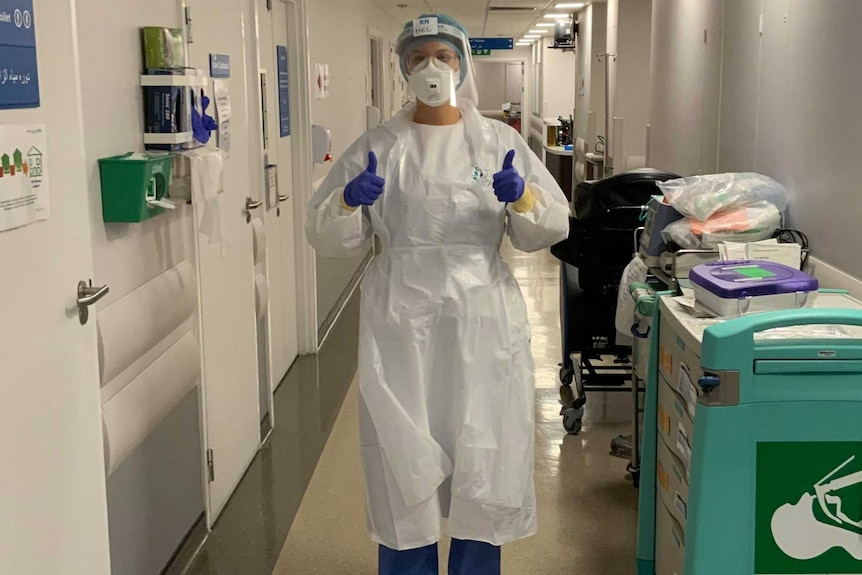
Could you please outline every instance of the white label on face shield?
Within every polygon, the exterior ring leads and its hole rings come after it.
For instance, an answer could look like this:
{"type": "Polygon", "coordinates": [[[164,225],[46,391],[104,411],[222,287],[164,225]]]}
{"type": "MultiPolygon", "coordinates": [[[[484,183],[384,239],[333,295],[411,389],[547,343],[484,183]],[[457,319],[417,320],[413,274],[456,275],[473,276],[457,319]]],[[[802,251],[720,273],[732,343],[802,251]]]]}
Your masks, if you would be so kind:
{"type": "Polygon", "coordinates": [[[413,25],[413,36],[416,37],[432,35],[438,35],[438,19],[435,17],[431,17],[427,18],[422,18],[414,20],[413,25]]]}

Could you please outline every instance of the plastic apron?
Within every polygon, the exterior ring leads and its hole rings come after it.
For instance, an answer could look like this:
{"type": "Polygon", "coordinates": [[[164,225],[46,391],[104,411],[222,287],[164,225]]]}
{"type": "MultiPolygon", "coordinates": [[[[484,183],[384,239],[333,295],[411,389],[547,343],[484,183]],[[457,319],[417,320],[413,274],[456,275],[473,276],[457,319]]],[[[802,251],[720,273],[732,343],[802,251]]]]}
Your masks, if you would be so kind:
{"type": "Polygon", "coordinates": [[[440,540],[440,516],[449,516],[448,532],[452,537],[500,545],[535,533],[536,523],[533,477],[534,407],[533,367],[526,307],[518,285],[498,250],[506,232],[518,248],[534,252],[568,237],[568,205],[558,185],[514,130],[484,119],[468,102],[461,109],[467,142],[452,142],[469,155],[473,173],[450,173],[443,157],[417,160],[411,149],[410,123],[414,109],[409,106],[385,126],[363,136],[339,161],[311,203],[307,234],[322,255],[354,255],[363,253],[373,232],[383,240],[383,253],[373,261],[362,284],[360,339],[361,443],[366,476],[369,527],[373,540],[395,550],[418,548],[440,540]],[[516,148],[515,164],[538,200],[531,213],[518,214],[497,200],[491,188],[493,173],[499,170],[507,150],[516,148]],[[349,214],[339,207],[344,186],[363,169],[368,150],[374,150],[379,159],[378,174],[386,180],[385,193],[375,205],[349,214]]]}

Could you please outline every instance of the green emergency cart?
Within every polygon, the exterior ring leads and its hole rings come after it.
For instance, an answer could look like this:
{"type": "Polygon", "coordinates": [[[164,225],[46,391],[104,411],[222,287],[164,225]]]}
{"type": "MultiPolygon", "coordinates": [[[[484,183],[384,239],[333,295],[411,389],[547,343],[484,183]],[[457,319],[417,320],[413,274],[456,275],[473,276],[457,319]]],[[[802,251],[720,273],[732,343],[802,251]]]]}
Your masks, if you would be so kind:
{"type": "Polygon", "coordinates": [[[844,293],[820,293],[814,308],[755,314],[725,321],[692,318],[678,298],[665,294],[660,298],[651,345],[652,365],[647,390],[639,517],[637,575],[713,575],[862,574],[862,304],[844,293]]]}

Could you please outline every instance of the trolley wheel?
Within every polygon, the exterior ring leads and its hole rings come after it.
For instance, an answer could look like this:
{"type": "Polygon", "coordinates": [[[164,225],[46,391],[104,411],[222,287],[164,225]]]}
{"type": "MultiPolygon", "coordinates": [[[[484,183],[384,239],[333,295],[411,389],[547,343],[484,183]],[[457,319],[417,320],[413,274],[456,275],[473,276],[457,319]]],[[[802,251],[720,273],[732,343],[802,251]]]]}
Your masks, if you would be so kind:
{"type": "Polygon", "coordinates": [[[582,420],[583,414],[582,410],[569,409],[564,411],[563,416],[563,425],[568,434],[575,435],[579,434],[582,429],[582,420]]]}
{"type": "Polygon", "coordinates": [[[631,475],[632,480],[634,488],[639,488],[640,484],[640,480],[641,472],[639,468],[633,468],[630,462],[627,466],[627,470],[631,475]]]}
{"type": "Polygon", "coordinates": [[[574,372],[572,368],[562,367],[559,372],[559,376],[561,384],[565,386],[571,386],[574,381],[574,372]]]}

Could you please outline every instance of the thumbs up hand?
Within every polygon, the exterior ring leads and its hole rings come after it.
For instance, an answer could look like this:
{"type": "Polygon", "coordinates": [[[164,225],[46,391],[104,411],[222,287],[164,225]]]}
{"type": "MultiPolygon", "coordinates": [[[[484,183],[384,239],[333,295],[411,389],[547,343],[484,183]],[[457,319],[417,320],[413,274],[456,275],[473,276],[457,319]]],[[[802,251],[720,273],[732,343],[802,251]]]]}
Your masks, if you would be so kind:
{"type": "Polygon", "coordinates": [[[377,158],[373,151],[368,153],[368,165],[367,169],[349,183],[346,187],[343,196],[344,204],[352,209],[364,205],[372,206],[384,191],[385,180],[377,175],[377,158]]]}
{"type": "Polygon", "coordinates": [[[502,170],[494,175],[493,182],[494,192],[500,202],[507,203],[513,203],[518,201],[523,196],[525,188],[525,182],[518,172],[513,166],[513,161],[515,154],[515,150],[510,150],[506,156],[503,165],[502,170]]]}

